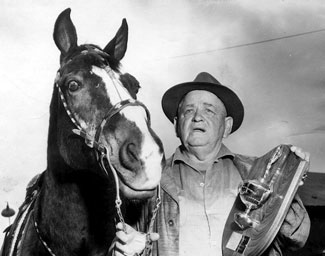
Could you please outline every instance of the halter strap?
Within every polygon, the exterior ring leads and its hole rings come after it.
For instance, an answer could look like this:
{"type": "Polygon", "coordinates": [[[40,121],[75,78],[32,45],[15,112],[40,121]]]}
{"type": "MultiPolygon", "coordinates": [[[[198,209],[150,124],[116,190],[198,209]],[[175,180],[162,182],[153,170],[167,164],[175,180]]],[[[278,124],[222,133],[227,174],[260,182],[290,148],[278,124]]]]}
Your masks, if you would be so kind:
{"type": "Polygon", "coordinates": [[[121,101],[122,101],[122,98],[118,89],[114,80],[115,80],[115,76],[113,72],[112,71],[112,70],[108,65],[105,69],[105,70],[111,79],[113,83],[115,89],[121,101]]]}
{"type": "Polygon", "coordinates": [[[72,129],[73,132],[78,135],[84,138],[87,146],[97,149],[99,153],[105,153],[105,146],[101,143],[99,142],[100,136],[106,124],[113,116],[117,114],[126,107],[131,106],[140,106],[144,108],[145,109],[149,124],[150,122],[150,114],[148,110],[144,104],[138,101],[132,99],[128,99],[118,103],[114,106],[113,106],[101,123],[95,130],[95,135],[91,135],[80,126],[73,116],[72,112],[69,110],[67,105],[65,103],[66,107],[66,111],[70,118],[72,122],[76,125],[77,129],[72,129]]]}

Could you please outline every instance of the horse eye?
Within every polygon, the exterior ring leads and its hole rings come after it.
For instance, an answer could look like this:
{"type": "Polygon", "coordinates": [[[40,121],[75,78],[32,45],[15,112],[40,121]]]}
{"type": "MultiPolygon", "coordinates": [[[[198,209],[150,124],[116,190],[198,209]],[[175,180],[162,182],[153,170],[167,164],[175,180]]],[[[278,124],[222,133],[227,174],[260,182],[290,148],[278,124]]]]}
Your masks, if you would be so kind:
{"type": "Polygon", "coordinates": [[[79,85],[78,82],[77,82],[74,80],[73,80],[68,83],[68,87],[69,91],[74,92],[78,90],[79,89],[79,85]]]}

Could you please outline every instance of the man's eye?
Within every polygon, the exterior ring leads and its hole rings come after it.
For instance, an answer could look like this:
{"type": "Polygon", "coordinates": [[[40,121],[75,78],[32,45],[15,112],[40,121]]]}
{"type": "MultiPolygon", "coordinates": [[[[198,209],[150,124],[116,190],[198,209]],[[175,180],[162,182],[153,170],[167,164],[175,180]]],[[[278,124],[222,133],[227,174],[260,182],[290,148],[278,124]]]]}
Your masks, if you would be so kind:
{"type": "Polygon", "coordinates": [[[206,109],[206,112],[210,115],[214,115],[215,113],[215,111],[211,109],[206,109]]]}
{"type": "Polygon", "coordinates": [[[192,113],[193,113],[193,109],[187,109],[184,111],[184,115],[188,115],[192,113]]]}
{"type": "Polygon", "coordinates": [[[80,87],[77,81],[73,80],[68,83],[68,88],[70,92],[74,92],[77,91],[80,87]]]}

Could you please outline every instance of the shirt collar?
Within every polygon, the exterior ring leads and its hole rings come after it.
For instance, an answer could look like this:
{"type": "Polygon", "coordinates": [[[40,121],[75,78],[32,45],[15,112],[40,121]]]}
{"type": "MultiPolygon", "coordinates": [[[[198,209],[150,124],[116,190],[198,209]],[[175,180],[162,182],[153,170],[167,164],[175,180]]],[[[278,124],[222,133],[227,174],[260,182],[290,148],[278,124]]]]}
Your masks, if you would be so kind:
{"type": "MultiPolygon", "coordinates": [[[[181,148],[183,146],[179,146],[176,150],[174,155],[173,156],[172,165],[176,164],[175,163],[175,162],[180,161],[185,163],[190,166],[193,166],[193,164],[191,160],[184,154],[181,148]]],[[[221,144],[220,150],[219,151],[214,160],[214,162],[218,162],[220,158],[221,159],[227,157],[229,157],[234,158],[235,154],[230,151],[224,144],[221,144]]]]}

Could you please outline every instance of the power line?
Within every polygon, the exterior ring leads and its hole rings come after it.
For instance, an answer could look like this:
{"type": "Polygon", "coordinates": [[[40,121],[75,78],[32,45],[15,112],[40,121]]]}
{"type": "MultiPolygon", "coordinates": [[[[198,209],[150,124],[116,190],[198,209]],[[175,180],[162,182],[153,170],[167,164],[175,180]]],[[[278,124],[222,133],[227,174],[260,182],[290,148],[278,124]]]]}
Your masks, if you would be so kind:
{"type": "Polygon", "coordinates": [[[253,42],[226,47],[210,50],[192,53],[170,57],[171,58],[178,58],[192,56],[197,55],[214,52],[219,51],[226,50],[243,47],[259,44],[286,39],[289,38],[297,37],[309,34],[317,33],[325,31],[325,29],[318,29],[320,30],[316,30],[300,33],[291,35],[280,37],[269,39],[253,42]]]}

